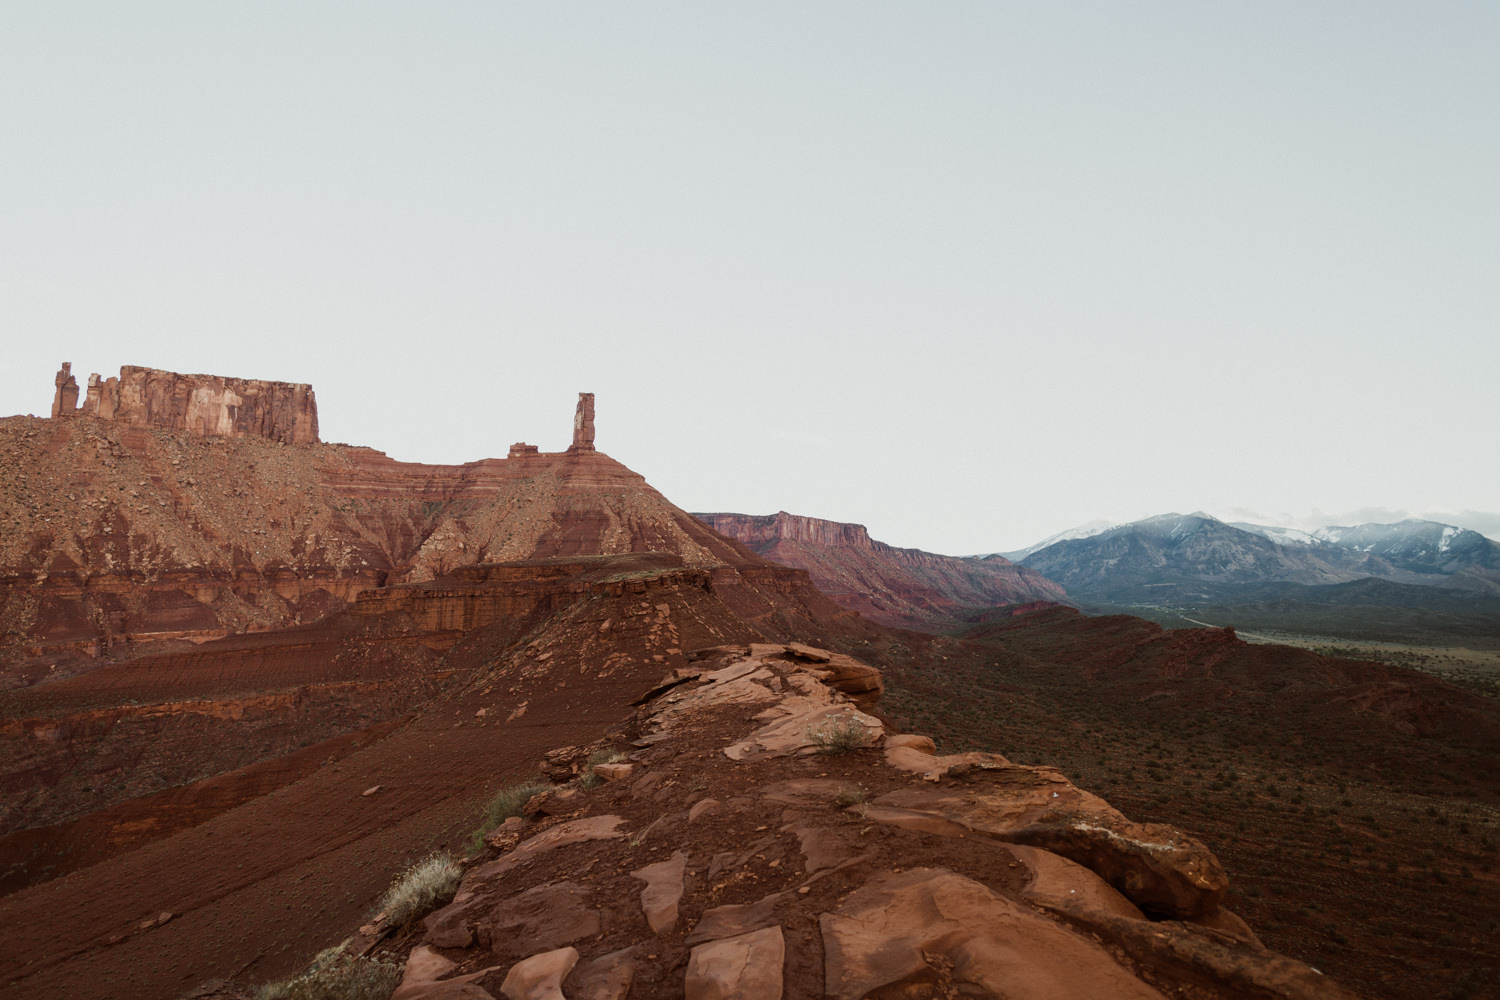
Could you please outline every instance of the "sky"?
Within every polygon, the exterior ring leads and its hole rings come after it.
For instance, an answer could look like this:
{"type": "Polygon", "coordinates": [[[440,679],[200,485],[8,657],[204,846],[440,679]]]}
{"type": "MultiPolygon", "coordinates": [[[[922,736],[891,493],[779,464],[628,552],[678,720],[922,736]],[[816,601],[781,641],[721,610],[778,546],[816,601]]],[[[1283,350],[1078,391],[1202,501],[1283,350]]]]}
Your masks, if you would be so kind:
{"type": "Polygon", "coordinates": [[[1276,523],[1338,522],[1346,512],[1500,512],[1500,59],[1500,4],[1269,2],[638,3],[17,2],[0,7],[0,414],[48,412],[59,361],[108,377],[123,364],[313,384],[324,439],[372,446],[402,460],[450,463],[503,455],[515,440],[562,450],[579,390],[597,394],[597,445],[689,511],[795,512],[865,525],[881,541],[953,554],[1012,550],[1081,523],[1197,510],[1276,523]]]}

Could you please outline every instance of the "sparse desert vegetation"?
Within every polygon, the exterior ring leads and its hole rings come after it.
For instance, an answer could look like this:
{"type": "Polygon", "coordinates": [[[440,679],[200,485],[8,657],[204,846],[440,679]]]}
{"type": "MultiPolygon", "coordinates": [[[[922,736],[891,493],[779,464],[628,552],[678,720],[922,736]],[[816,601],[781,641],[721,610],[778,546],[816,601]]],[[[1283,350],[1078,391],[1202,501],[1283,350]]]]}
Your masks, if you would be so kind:
{"type": "Polygon", "coordinates": [[[404,964],[389,957],[363,957],[349,954],[347,940],[318,954],[305,971],[289,979],[267,984],[257,992],[255,1000],[387,1000],[401,979],[404,964]]]}
{"type": "Polygon", "coordinates": [[[868,743],[868,736],[864,725],[855,717],[848,715],[841,715],[831,717],[807,731],[807,737],[820,754],[836,754],[847,753],[860,748],[868,743]]]}
{"type": "Polygon", "coordinates": [[[521,815],[522,809],[530,798],[553,787],[550,783],[539,779],[534,779],[506,786],[496,793],[484,807],[481,825],[470,837],[470,852],[477,851],[485,836],[508,818],[521,815]]]}

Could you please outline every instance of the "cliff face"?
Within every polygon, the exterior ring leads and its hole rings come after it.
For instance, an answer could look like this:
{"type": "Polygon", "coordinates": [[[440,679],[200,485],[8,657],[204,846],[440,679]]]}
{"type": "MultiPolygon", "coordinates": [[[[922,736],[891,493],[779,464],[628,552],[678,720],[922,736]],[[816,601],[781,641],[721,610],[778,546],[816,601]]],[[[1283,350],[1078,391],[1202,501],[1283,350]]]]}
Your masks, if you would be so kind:
{"type": "Polygon", "coordinates": [[[1018,566],[999,556],[960,558],[891,546],[870,538],[866,527],[781,512],[767,516],[720,513],[695,514],[719,533],[739,541],[758,554],[779,563],[808,571],[814,585],[841,605],[883,624],[927,630],[943,630],[961,622],[966,609],[1038,601],[1066,601],[1064,589],[1037,571],[1018,566]]]}
{"type": "Polygon", "coordinates": [[[136,427],[183,431],[199,436],[259,437],[285,444],[305,444],[319,441],[316,401],[310,385],[199,374],[183,374],[136,366],[122,366],[120,377],[101,380],[99,374],[90,374],[83,406],[77,406],[78,384],[67,361],[56,375],[52,417],[88,416],[136,427]]]}

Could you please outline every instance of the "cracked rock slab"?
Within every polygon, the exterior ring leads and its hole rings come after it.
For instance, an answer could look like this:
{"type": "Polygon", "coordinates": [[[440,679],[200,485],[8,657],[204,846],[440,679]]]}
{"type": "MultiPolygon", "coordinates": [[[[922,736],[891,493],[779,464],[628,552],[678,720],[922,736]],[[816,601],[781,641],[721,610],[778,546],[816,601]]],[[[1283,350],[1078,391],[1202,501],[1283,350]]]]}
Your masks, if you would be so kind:
{"type": "Polygon", "coordinates": [[[1103,947],[971,879],[944,869],[916,869],[877,875],[820,920],[825,952],[825,992],[837,1000],[860,1000],[876,991],[897,985],[931,989],[944,994],[962,985],[964,994],[1020,1000],[1055,1000],[1062,997],[1087,997],[1091,1000],[1164,1000],[1163,995],[1120,966],[1103,947]]]}
{"type": "Polygon", "coordinates": [[[699,945],[692,950],[684,980],[685,1000],[781,1000],[783,992],[783,975],[785,956],[785,940],[781,927],[777,925],[752,932],[699,945]]]}

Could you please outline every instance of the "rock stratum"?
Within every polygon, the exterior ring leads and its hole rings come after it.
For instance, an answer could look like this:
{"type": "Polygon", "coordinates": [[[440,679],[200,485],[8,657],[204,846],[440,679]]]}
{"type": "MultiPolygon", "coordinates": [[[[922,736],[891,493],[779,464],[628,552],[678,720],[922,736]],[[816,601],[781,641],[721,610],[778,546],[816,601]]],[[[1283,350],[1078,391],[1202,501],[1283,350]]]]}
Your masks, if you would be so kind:
{"type": "Polygon", "coordinates": [[[1039,601],[1067,602],[1063,588],[1036,570],[1014,564],[1001,556],[955,557],[896,547],[872,539],[863,525],[842,523],[782,512],[773,515],[757,516],[729,513],[699,513],[694,515],[722,535],[736,539],[761,556],[808,572],[815,586],[840,605],[888,626],[943,631],[961,624],[974,609],[1039,601]]]}

